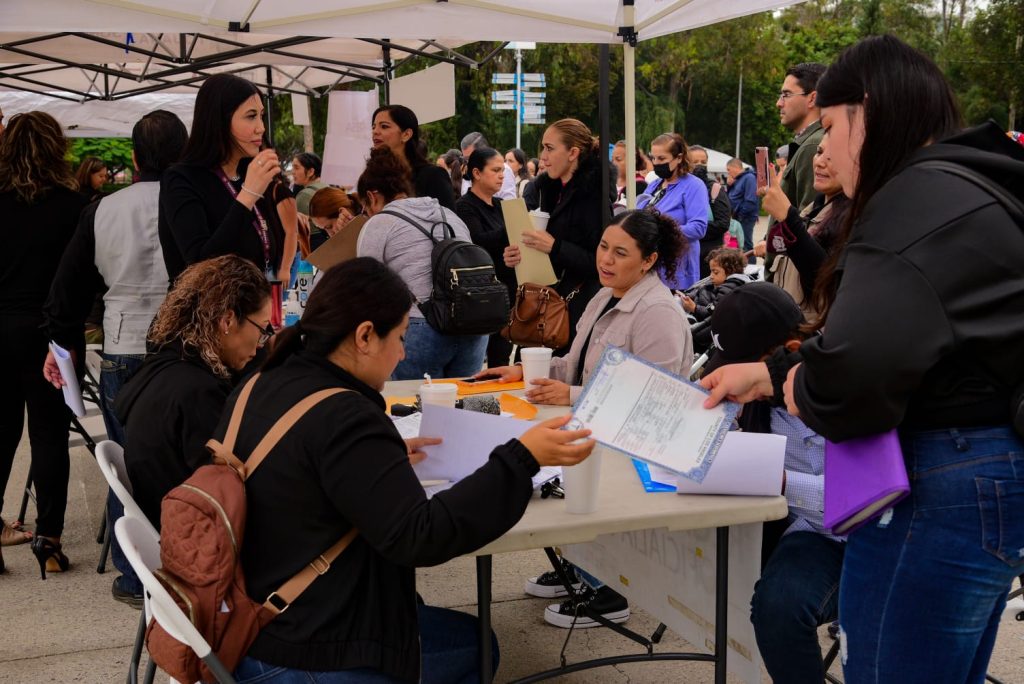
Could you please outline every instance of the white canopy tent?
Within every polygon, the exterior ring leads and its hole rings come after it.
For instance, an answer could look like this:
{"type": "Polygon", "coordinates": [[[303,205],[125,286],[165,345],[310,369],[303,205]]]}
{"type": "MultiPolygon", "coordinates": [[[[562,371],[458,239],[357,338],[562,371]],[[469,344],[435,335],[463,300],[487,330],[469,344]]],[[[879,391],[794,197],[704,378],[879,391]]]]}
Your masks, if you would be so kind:
{"type": "Polygon", "coordinates": [[[5,117],[31,111],[45,111],[54,117],[61,125],[68,137],[130,137],[133,126],[143,115],[158,109],[169,111],[178,116],[187,128],[191,127],[196,94],[180,93],[156,93],[144,94],[121,101],[95,100],[79,103],[32,92],[0,92],[0,99],[5,117]]]}
{"type": "MultiPolygon", "coordinates": [[[[233,32],[237,36],[295,36],[349,38],[386,35],[391,40],[420,40],[429,35],[434,45],[451,45],[480,40],[597,43],[624,43],[625,126],[628,166],[634,166],[635,132],[635,42],[792,4],[802,0],[578,0],[517,0],[508,3],[495,0],[212,0],[46,0],[6,0],[0,4],[0,25],[7,31],[36,32],[62,30],[90,32],[183,33],[233,32]]],[[[634,189],[628,185],[632,207],[634,189]]],[[[12,47],[1,43],[0,49],[12,47]]]]}

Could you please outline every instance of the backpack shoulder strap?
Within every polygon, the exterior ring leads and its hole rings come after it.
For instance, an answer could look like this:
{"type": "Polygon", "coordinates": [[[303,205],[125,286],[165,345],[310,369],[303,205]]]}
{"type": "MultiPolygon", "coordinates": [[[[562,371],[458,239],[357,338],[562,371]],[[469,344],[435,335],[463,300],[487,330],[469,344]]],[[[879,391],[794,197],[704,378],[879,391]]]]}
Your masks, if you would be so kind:
{"type": "Polygon", "coordinates": [[[434,238],[430,231],[429,231],[416,221],[407,215],[391,210],[385,210],[378,212],[378,214],[385,214],[398,217],[404,220],[416,228],[435,244],[441,241],[434,238]]]}
{"type": "Polygon", "coordinates": [[[254,387],[261,373],[257,372],[244,385],[234,405],[223,443],[213,439],[208,440],[206,446],[215,458],[222,460],[244,478],[244,465],[233,453],[245,407],[254,387]]]}
{"type": "Polygon", "coordinates": [[[317,577],[326,573],[334,562],[354,539],[358,534],[358,530],[353,527],[335,544],[308,564],[268,596],[262,606],[267,611],[271,617],[275,617],[289,607],[312,583],[317,577]]]}
{"type": "Polygon", "coordinates": [[[349,390],[338,388],[332,388],[316,392],[299,401],[277,420],[251,453],[244,464],[244,479],[250,477],[277,443],[294,425],[301,418],[310,410],[322,401],[332,396],[349,390]]]}
{"type": "Polygon", "coordinates": [[[1024,228],[1024,204],[1001,186],[993,182],[988,178],[968,167],[961,164],[944,160],[926,160],[915,164],[915,166],[943,171],[961,178],[970,182],[992,196],[1000,203],[1015,222],[1024,228]]]}
{"type": "MultiPolygon", "coordinates": [[[[441,221],[439,222],[442,227],[442,232],[446,239],[455,239],[455,234],[454,229],[447,220],[443,207],[439,207],[441,215],[441,221]]],[[[431,233],[433,232],[433,228],[439,223],[435,223],[431,229],[431,233]]]]}

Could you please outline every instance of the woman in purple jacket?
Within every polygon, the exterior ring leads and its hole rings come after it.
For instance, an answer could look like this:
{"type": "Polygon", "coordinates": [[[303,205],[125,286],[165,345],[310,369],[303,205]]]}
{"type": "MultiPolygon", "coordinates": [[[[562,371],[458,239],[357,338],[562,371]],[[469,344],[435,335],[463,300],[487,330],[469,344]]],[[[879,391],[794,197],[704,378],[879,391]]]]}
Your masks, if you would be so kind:
{"type": "Polygon", "coordinates": [[[655,138],[651,144],[651,157],[658,179],[647,186],[645,194],[651,197],[637,200],[637,208],[652,207],[674,219],[687,242],[696,245],[694,249],[688,249],[676,275],[671,279],[662,274],[664,282],[673,290],[685,290],[693,286],[699,278],[700,268],[699,242],[706,234],[709,200],[706,185],[698,178],[689,173],[690,167],[687,155],[687,145],[682,136],[676,133],[666,133],[655,138]]]}

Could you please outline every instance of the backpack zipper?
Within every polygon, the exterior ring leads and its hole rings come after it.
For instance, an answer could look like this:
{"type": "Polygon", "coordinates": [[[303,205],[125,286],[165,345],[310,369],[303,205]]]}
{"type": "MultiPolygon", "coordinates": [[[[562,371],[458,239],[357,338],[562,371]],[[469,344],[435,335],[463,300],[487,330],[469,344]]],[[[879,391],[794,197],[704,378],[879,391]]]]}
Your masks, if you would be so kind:
{"type": "Polygon", "coordinates": [[[205,498],[212,503],[219,513],[228,532],[232,545],[233,552],[236,557],[238,552],[235,534],[225,510],[217,500],[209,494],[202,490],[190,484],[182,483],[181,487],[194,492],[205,498]]]}
{"type": "Polygon", "coordinates": [[[475,267],[457,268],[450,269],[452,282],[454,285],[458,285],[459,272],[468,271],[472,271],[493,269],[493,266],[483,266],[479,267],[475,267]]]}
{"type": "Polygon", "coordinates": [[[158,577],[176,593],[186,605],[188,609],[190,622],[195,625],[194,609],[191,601],[187,595],[177,582],[170,577],[166,572],[161,569],[156,569],[153,574],[158,577]]]}

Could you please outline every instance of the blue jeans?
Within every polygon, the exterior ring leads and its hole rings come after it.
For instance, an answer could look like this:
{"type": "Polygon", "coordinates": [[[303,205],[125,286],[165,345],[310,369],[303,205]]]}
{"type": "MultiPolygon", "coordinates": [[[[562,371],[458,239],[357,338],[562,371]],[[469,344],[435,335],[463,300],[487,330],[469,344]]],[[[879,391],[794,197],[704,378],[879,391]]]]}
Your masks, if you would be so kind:
{"type": "Polygon", "coordinates": [[[430,374],[432,378],[466,377],[482,370],[486,352],[488,335],[467,335],[463,336],[443,335],[434,330],[422,317],[410,317],[409,327],[405,337],[405,349],[406,357],[397,366],[392,376],[393,380],[423,379],[424,373],[430,374]]]}
{"type": "Polygon", "coordinates": [[[799,531],[783,536],[769,558],[755,587],[751,603],[751,618],[758,646],[766,668],[773,681],[781,683],[824,682],[824,670],[817,632],[818,626],[834,621],[838,614],[839,587],[845,544],[813,532],[799,531]]]}
{"type": "MultiPolygon", "coordinates": [[[[478,647],[479,641],[479,623],[474,616],[454,610],[420,605],[418,615],[422,657],[421,684],[471,684],[479,681],[478,647]]],[[[293,669],[271,665],[246,656],[235,670],[234,675],[238,684],[387,684],[399,681],[371,668],[318,672],[293,669]]],[[[497,672],[499,657],[497,642],[492,631],[493,667],[497,672]]]]}
{"type": "Polygon", "coordinates": [[[849,535],[840,589],[840,617],[845,680],[848,684],[939,682],[982,684],[995,640],[998,624],[1012,579],[1024,571],[1024,444],[1008,426],[941,430],[904,434],[901,440],[911,484],[911,495],[879,520],[849,535]]]}
{"type": "MultiPolygon", "coordinates": [[[[114,401],[121,388],[143,363],[144,355],[110,354],[102,353],[101,371],[99,380],[101,409],[108,439],[125,446],[124,430],[113,410],[114,401]]],[[[111,533],[111,559],[114,565],[122,574],[119,584],[122,590],[138,594],[142,593],[142,584],[124,555],[115,537],[111,533]]],[[[107,502],[107,516],[108,530],[112,531],[114,522],[125,514],[123,506],[111,490],[107,502]]]]}

